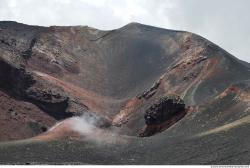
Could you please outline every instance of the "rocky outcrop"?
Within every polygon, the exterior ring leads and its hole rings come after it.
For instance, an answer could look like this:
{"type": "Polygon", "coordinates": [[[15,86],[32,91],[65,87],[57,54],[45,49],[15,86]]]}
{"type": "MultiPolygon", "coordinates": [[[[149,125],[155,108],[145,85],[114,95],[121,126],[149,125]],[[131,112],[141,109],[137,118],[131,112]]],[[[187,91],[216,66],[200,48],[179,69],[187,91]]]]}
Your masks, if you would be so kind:
{"type": "Polygon", "coordinates": [[[162,77],[152,85],[149,89],[145,91],[141,94],[136,97],[139,99],[143,99],[141,98],[148,99],[153,96],[156,92],[161,83],[162,77]]]}
{"type": "Polygon", "coordinates": [[[51,116],[58,120],[70,117],[74,115],[81,115],[83,111],[88,109],[84,104],[80,103],[73,97],[64,92],[63,90],[56,87],[48,85],[44,80],[43,82],[40,78],[34,77],[33,73],[26,70],[24,66],[16,64],[13,64],[4,59],[0,59],[0,90],[5,92],[17,99],[25,100],[34,104],[40,108],[51,116]]]}
{"type": "Polygon", "coordinates": [[[150,136],[158,132],[160,132],[166,129],[172,125],[180,119],[185,116],[186,112],[185,111],[185,105],[183,100],[178,96],[173,95],[175,96],[166,96],[159,99],[154,102],[153,105],[148,108],[145,113],[144,117],[146,125],[146,126],[142,131],[139,136],[150,136]]]}
{"type": "Polygon", "coordinates": [[[181,111],[183,111],[185,110],[185,106],[184,101],[177,96],[165,96],[167,97],[163,97],[156,101],[151,107],[147,109],[145,114],[144,117],[147,125],[157,124],[161,124],[162,123],[168,119],[173,115],[181,111]]]}
{"type": "Polygon", "coordinates": [[[30,87],[26,92],[27,99],[31,102],[35,104],[46,112],[50,115],[59,120],[62,119],[73,116],[73,114],[71,113],[67,113],[66,109],[68,108],[69,104],[69,97],[61,92],[55,88],[51,89],[41,89],[30,87]]]}

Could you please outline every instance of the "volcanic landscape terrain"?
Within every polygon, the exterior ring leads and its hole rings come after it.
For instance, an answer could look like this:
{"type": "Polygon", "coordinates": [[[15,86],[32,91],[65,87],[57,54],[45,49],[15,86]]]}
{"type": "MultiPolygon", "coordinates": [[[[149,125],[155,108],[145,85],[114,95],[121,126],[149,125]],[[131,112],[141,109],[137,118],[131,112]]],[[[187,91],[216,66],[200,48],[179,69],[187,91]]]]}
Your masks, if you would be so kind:
{"type": "Polygon", "coordinates": [[[0,26],[0,153],[0,164],[250,164],[250,64],[236,58],[215,44],[198,35],[189,32],[164,29],[136,23],[131,23],[119,29],[104,31],[86,26],[54,26],[48,27],[32,26],[10,21],[1,21],[0,26]]]}

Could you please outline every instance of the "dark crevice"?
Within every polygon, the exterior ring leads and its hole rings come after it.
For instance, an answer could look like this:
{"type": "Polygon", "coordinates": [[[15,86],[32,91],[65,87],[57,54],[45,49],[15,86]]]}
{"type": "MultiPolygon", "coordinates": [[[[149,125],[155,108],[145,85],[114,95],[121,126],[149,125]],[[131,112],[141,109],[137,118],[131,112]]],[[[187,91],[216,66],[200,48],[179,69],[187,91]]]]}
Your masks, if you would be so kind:
{"type": "Polygon", "coordinates": [[[28,49],[26,51],[22,52],[22,55],[24,59],[28,59],[31,58],[32,54],[32,49],[34,46],[37,40],[36,38],[33,38],[31,41],[30,45],[28,49]]]}
{"type": "Polygon", "coordinates": [[[34,83],[35,85],[35,81],[32,77],[31,74],[27,73],[23,67],[15,67],[4,61],[0,59],[0,88],[9,94],[15,97],[20,99],[25,98],[25,90],[32,86],[34,83]]]}

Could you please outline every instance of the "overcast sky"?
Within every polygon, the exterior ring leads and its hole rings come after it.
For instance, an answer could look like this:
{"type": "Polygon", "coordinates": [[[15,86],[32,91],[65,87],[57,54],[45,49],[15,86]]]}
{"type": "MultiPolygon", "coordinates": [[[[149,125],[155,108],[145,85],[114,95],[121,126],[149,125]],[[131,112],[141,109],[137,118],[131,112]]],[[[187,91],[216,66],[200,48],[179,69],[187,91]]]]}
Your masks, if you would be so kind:
{"type": "Polygon", "coordinates": [[[51,25],[86,25],[105,30],[118,28],[130,22],[136,22],[171,29],[185,30],[196,33],[212,41],[237,57],[246,61],[250,62],[250,0],[0,0],[0,20],[11,20],[27,24],[48,26],[51,25]]]}

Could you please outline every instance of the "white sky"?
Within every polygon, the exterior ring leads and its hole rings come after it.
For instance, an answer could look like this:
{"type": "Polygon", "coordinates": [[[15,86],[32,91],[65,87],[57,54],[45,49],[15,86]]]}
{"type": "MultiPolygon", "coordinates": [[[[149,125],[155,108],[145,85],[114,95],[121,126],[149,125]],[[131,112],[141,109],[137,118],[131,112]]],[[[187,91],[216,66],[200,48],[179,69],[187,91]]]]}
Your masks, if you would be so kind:
{"type": "Polygon", "coordinates": [[[51,25],[86,25],[100,29],[113,29],[121,27],[130,22],[137,22],[164,28],[171,29],[185,30],[196,33],[212,41],[240,59],[250,62],[250,1],[248,0],[0,0],[0,20],[11,20],[27,24],[48,26],[51,25]]]}

